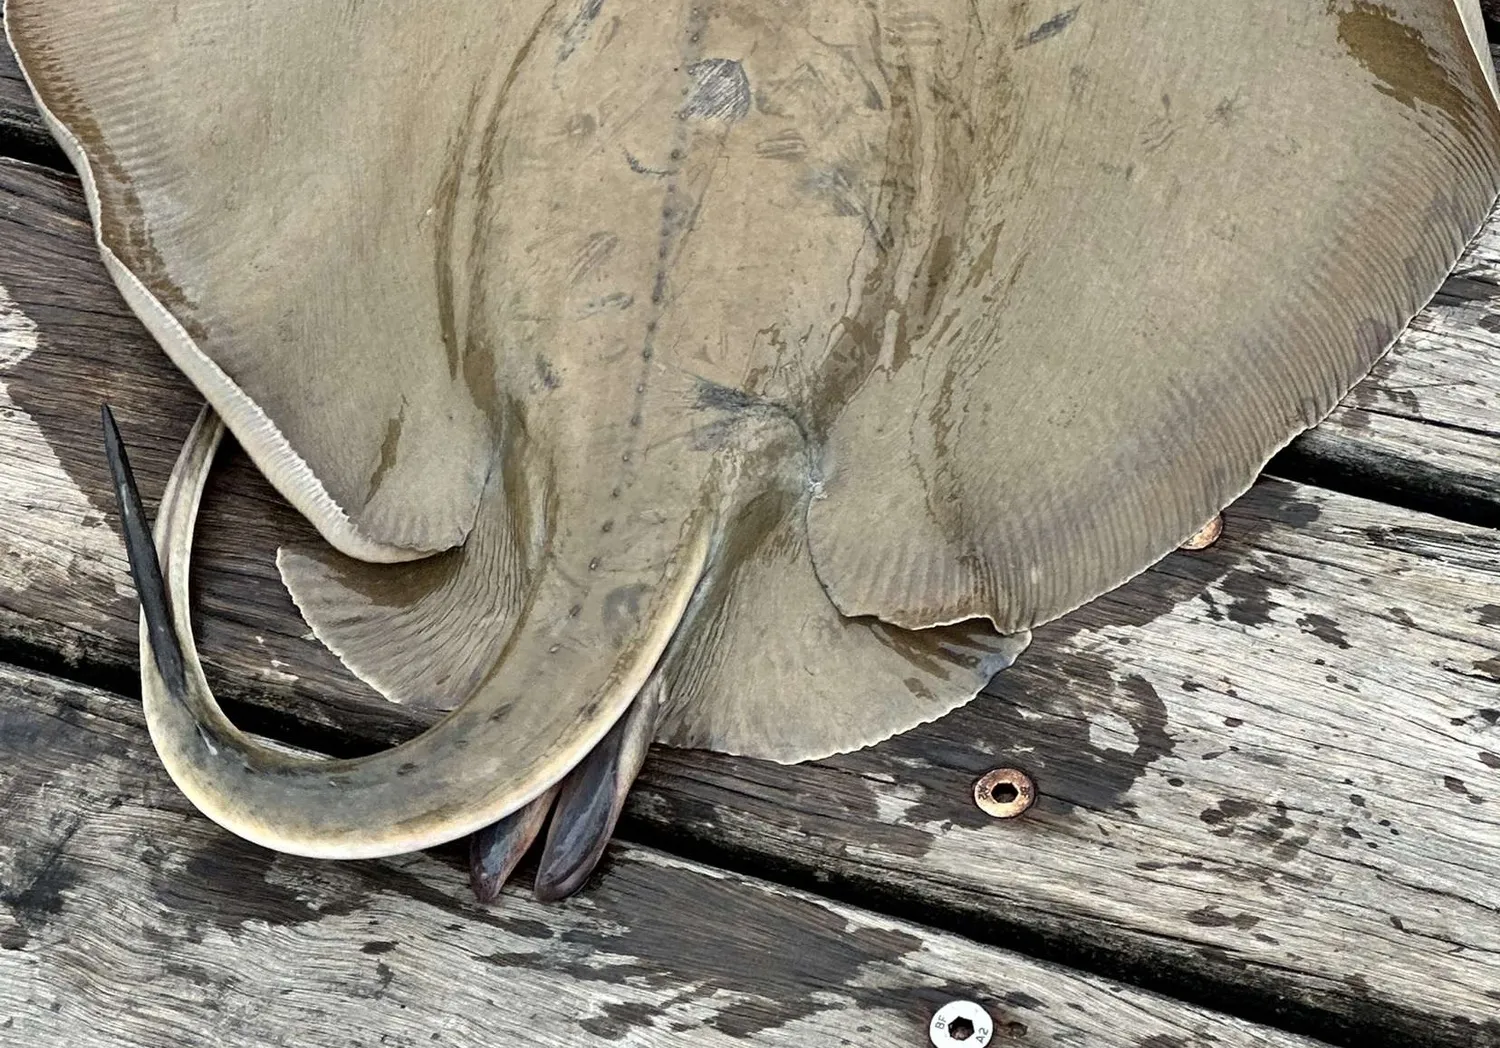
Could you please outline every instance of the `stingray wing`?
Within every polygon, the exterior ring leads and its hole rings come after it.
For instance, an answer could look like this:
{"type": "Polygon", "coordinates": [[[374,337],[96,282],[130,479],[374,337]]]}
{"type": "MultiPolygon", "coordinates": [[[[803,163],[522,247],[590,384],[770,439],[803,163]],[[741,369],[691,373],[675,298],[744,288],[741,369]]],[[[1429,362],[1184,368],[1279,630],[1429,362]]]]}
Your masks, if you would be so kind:
{"type": "Polygon", "coordinates": [[[841,611],[915,627],[985,615],[1004,633],[1047,621],[1110,589],[1162,557],[1249,485],[1269,456],[1332,409],[1437,287],[1495,196],[1499,125],[1494,91],[1465,24],[1476,25],[1472,3],[1344,0],[1296,4],[1086,3],[1017,31],[978,83],[944,79],[940,64],[911,78],[906,97],[931,99],[907,164],[938,184],[916,192],[902,221],[938,233],[903,241],[899,227],[833,346],[826,397],[827,478],[808,520],[817,572],[841,611]]]}
{"type": "Polygon", "coordinates": [[[469,331],[470,291],[485,274],[467,261],[490,202],[473,190],[507,68],[518,59],[545,4],[424,4],[418,33],[405,6],[322,0],[285,4],[127,0],[10,0],[6,28],[52,125],[84,178],[107,264],[128,301],[276,486],[339,548],[364,559],[395,560],[457,544],[468,533],[491,457],[494,349],[469,331]]]}

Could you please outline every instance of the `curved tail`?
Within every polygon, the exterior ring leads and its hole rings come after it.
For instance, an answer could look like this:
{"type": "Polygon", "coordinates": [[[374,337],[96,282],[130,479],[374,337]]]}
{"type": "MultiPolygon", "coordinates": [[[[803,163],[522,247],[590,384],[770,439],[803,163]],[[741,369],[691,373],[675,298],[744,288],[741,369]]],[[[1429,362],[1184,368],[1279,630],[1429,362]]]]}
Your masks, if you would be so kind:
{"type": "Polygon", "coordinates": [[[192,429],[163,495],[153,547],[119,434],[105,406],[106,443],[126,531],[126,545],[142,606],[141,643],[143,704],[153,743],[174,782],[202,812],[228,830],[268,848],[312,857],[365,858],[419,850],[461,837],[502,819],[547,792],[605,736],[645,684],[681,619],[707,559],[713,522],[705,518],[690,525],[680,546],[650,577],[637,580],[647,594],[636,628],[623,639],[603,628],[593,610],[608,597],[575,580],[588,577],[553,559],[539,567],[531,594],[495,671],[464,704],[419,737],[381,753],[349,761],[291,757],[241,732],[223,714],[207,685],[195,647],[188,610],[189,558],[197,510],[223,425],[207,407],[192,429]]]}

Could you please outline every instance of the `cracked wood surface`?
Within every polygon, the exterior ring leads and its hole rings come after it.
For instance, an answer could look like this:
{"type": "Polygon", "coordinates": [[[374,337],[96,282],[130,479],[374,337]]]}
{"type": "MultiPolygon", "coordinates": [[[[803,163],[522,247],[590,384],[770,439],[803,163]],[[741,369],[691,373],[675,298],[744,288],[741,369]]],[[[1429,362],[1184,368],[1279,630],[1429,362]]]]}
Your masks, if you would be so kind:
{"type": "MultiPolygon", "coordinates": [[[[67,163],[65,156],[52,138],[34,104],[30,91],[8,46],[0,40],[0,153],[58,167],[65,167],[67,163]]],[[[0,33],[3,33],[3,13],[0,13],[0,33]]]]}
{"type": "Polygon", "coordinates": [[[155,762],[142,718],[131,699],[0,665],[0,791],[7,824],[0,842],[0,1043],[63,1048],[173,1043],[257,1046],[276,1043],[418,1045],[526,1044],[574,1048],[607,1044],[832,1046],[909,1048],[924,1042],[931,1012],[955,997],[983,1002],[995,1023],[996,1043],[1114,1048],[1313,1048],[1313,1042],[940,933],[634,847],[613,846],[601,885],[579,903],[547,908],[514,889],[488,910],[472,903],[455,863],[424,855],[378,862],[318,863],[254,848],[198,817],[155,762]]]}
{"type": "MultiPolygon", "coordinates": [[[[1090,959],[1168,988],[1208,996],[1374,1044],[1500,1045],[1500,539],[1496,533],[1305,486],[1265,482],[1229,512],[1226,538],[1208,553],[1175,556],[1124,589],[1041,632],[1020,665],[963,712],[869,751],[793,769],[702,754],[658,750],[632,803],[626,832],[867,898],[981,935],[1090,959]],[[1024,821],[992,825],[967,800],[972,778],[999,764],[1019,764],[1036,774],[1043,797],[1024,821]]],[[[135,672],[134,611],[98,445],[96,401],[115,402],[149,500],[158,493],[198,400],[124,308],[98,263],[74,179],[0,161],[0,606],[0,639],[15,655],[129,689],[135,672]]],[[[1368,381],[1298,448],[1373,484],[1456,498],[1486,522],[1500,504],[1500,334],[1500,227],[1493,220],[1444,289],[1368,381]]],[[[237,455],[214,481],[200,543],[200,639],[215,687],[250,715],[371,745],[411,734],[421,716],[380,702],[310,639],[274,576],[273,547],[312,535],[237,455]]],[[[154,844],[175,863],[174,835],[212,830],[183,809],[154,844]]],[[[458,871],[432,867],[449,894],[462,896],[458,871]]],[[[0,68],[0,136],[4,131],[5,75],[0,68]]]]}

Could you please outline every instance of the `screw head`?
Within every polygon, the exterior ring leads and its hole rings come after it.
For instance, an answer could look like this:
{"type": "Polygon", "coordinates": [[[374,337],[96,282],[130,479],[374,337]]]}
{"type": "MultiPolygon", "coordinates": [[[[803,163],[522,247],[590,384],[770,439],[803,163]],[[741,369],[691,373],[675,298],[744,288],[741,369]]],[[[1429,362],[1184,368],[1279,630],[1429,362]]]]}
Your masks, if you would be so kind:
{"type": "Polygon", "coordinates": [[[945,1004],[934,1014],[929,1027],[929,1037],[934,1048],[985,1048],[989,1043],[993,1034],[993,1022],[985,1009],[975,1002],[964,1000],[957,1000],[945,1004]]]}
{"type": "Polygon", "coordinates": [[[1025,772],[1015,768],[1000,768],[988,772],[974,784],[974,794],[975,804],[988,814],[997,818],[1014,818],[1025,812],[1034,802],[1036,795],[1035,784],[1025,772]]]}

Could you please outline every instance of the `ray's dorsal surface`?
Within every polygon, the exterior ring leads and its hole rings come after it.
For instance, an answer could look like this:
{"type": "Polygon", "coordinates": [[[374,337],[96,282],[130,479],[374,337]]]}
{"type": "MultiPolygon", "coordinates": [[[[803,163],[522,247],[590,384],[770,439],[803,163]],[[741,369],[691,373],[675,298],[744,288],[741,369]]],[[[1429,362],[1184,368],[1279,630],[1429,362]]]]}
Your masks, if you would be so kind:
{"type": "MultiPolygon", "coordinates": [[[[402,4],[8,0],[7,27],[32,85],[86,181],[106,261],[129,301],[270,478],[337,549],[284,550],[281,573],[316,634],[385,695],[454,711],[419,740],[360,762],[297,762],[265,752],[223,720],[199,672],[185,609],[192,519],[214,434],[208,422],[192,438],[162,507],[157,533],[188,686],[174,696],[144,658],[148,714],[159,751],[188,796],[223,825],[270,846],[324,856],[373,855],[436,843],[511,815],[549,793],[646,690],[659,740],[793,762],[870,744],[964,703],[1026,645],[1026,631],[1119,584],[1170,551],[1249,485],[1268,456],[1332,408],[1436,287],[1495,195],[1499,122],[1493,83],[1475,53],[1473,3],[1342,0],[1293,5],[1082,4],[1057,12],[1032,3],[580,0],[437,3],[414,20],[402,4]]],[[[572,807],[600,826],[612,820],[622,755],[579,772],[601,785],[572,807]]],[[[490,865],[507,867],[516,847],[505,837],[490,865]]]]}

